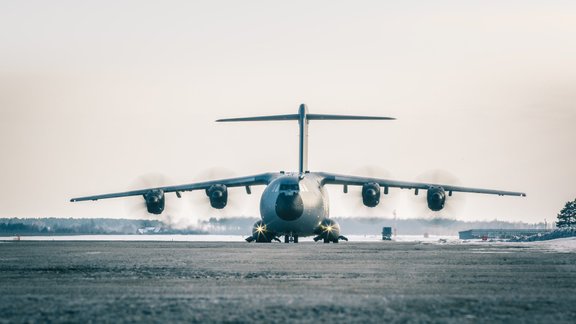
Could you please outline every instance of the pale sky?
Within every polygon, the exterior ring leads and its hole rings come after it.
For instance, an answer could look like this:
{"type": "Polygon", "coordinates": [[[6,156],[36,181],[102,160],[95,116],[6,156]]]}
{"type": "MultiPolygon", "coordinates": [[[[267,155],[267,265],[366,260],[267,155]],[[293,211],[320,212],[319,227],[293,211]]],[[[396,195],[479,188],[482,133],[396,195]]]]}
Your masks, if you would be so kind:
{"type": "MultiPolygon", "coordinates": [[[[309,169],[355,175],[370,166],[391,179],[413,181],[432,170],[446,170],[457,178],[459,185],[527,192],[526,198],[464,194],[454,217],[463,220],[553,221],[565,202],[576,198],[576,2],[572,1],[484,1],[356,1],[0,1],[0,217],[135,217],[128,205],[140,202],[139,198],[70,203],[72,197],[134,189],[144,174],[160,173],[170,180],[156,185],[191,183],[213,175],[238,176],[280,170],[297,171],[297,123],[216,124],[213,120],[225,117],[295,113],[300,103],[307,103],[312,113],[384,115],[399,118],[389,122],[310,122],[309,169]],[[231,171],[212,172],[215,167],[231,171]]],[[[382,200],[383,210],[369,212],[358,206],[360,197],[342,196],[337,186],[331,192],[332,216],[388,215],[395,208],[400,218],[422,216],[422,197],[396,190],[382,200]]],[[[259,192],[247,198],[240,188],[232,197],[239,200],[229,211],[209,213],[213,216],[239,215],[258,216],[259,192]]],[[[204,207],[191,207],[204,193],[187,193],[181,201],[169,196],[168,203],[192,219],[208,210],[204,207]]]]}

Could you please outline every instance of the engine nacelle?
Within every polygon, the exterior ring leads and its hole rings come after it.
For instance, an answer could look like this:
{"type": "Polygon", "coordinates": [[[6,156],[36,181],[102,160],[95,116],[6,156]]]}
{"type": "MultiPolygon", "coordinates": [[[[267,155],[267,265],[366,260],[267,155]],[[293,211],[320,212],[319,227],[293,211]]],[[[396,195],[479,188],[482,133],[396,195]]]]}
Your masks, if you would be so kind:
{"type": "Polygon", "coordinates": [[[429,209],[433,211],[439,211],[443,209],[445,205],[446,199],[446,194],[445,190],[441,187],[432,187],[427,190],[427,201],[429,209]]]}
{"type": "Polygon", "coordinates": [[[380,200],[381,192],[379,184],[375,183],[367,183],[362,186],[362,194],[363,204],[368,207],[374,207],[378,205],[380,200]]]}
{"type": "Polygon", "coordinates": [[[227,204],[228,193],[227,192],[227,187],[224,185],[217,184],[213,185],[206,189],[206,194],[209,198],[211,206],[217,209],[223,209],[227,204]]]}
{"type": "Polygon", "coordinates": [[[165,207],[165,201],[164,192],[159,189],[155,189],[147,192],[143,195],[146,203],[147,210],[149,213],[158,215],[162,213],[165,207]]]}

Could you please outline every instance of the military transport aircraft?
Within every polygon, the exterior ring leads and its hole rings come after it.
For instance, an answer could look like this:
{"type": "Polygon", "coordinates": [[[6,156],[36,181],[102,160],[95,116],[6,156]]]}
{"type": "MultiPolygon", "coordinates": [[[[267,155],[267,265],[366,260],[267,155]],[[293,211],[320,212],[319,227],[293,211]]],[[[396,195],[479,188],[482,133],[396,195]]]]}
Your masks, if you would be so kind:
{"type": "Polygon", "coordinates": [[[516,196],[525,196],[525,193],[485,189],[469,188],[442,184],[396,181],[385,179],[334,174],[325,172],[311,172],[307,169],[308,127],[310,120],[395,120],[389,117],[355,116],[316,114],[309,113],[306,104],[301,104],[297,114],[250,117],[243,118],[220,119],[216,122],[274,121],[297,120],[299,125],[299,172],[280,172],[264,173],[250,176],[224,179],[180,185],[161,187],[75,198],[71,199],[72,202],[132,196],[143,196],[149,213],[160,214],[165,210],[165,193],[175,193],[179,199],[183,191],[204,190],[212,207],[218,209],[226,207],[228,199],[228,188],[245,187],[246,193],[251,194],[251,186],[266,185],[260,200],[260,209],[261,219],[254,224],[251,236],[245,239],[249,242],[270,242],[284,235],[284,241],[297,243],[299,237],[314,236],[315,241],[322,240],[326,243],[348,239],[340,234],[340,228],[338,223],[329,218],[329,208],[326,185],[342,185],[344,192],[348,192],[348,186],[360,186],[362,202],[365,206],[374,207],[380,203],[381,193],[388,194],[390,188],[413,189],[417,196],[420,190],[426,191],[428,208],[435,212],[444,209],[447,198],[455,192],[461,192],[516,196]]]}

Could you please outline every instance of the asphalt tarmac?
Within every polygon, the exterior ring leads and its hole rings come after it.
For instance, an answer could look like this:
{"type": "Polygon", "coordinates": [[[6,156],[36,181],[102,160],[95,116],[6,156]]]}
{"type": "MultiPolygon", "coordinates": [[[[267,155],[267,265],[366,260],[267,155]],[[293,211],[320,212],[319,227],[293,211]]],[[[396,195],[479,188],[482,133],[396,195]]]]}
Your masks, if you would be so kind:
{"type": "Polygon", "coordinates": [[[558,253],[523,244],[436,244],[412,242],[352,242],[336,244],[310,243],[291,244],[277,243],[265,244],[197,242],[95,242],[22,241],[18,242],[0,242],[0,323],[43,322],[307,322],[377,323],[388,322],[442,322],[463,323],[494,322],[573,323],[576,316],[576,253],[558,253]]]}

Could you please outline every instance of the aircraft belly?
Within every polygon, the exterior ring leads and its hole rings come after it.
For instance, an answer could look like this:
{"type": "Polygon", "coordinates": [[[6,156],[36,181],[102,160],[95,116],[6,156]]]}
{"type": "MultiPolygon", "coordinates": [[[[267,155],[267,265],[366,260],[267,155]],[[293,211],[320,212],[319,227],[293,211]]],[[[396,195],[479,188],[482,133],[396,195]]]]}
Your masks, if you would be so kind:
{"type": "Polygon", "coordinates": [[[279,218],[276,213],[262,214],[263,218],[268,230],[279,235],[286,234],[296,234],[300,236],[308,236],[313,235],[314,229],[320,224],[321,220],[325,218],[324,214],[322,210],[310,209],[305,209],[301,217],[293,221],[286,221],[279,218]]]}

